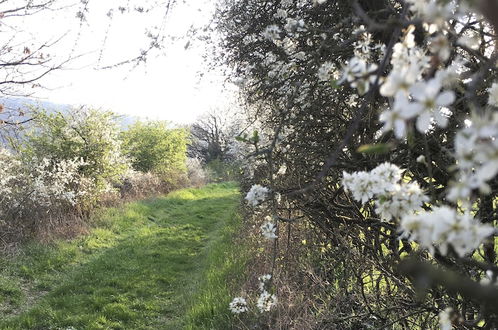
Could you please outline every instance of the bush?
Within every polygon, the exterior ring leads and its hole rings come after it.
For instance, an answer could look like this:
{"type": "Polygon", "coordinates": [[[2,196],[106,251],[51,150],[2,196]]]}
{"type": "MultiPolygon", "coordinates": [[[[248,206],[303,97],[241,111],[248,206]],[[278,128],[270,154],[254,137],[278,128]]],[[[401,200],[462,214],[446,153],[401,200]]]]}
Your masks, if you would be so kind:
{"type": "Polygon", "coordinates": [[[82,162],[78,168],[78,174],[90,180],[94,187],[89,193],[94,201],[103,192],[109,189],[112,182],[119,181],[120,177],[129,167],[129,161],[122,155],[119,137],[119,128],[115,116],[112,112],[95,110],[79,109],[64,113],[60,112],[48,112],[37,108],[34,112],[34,122],[27,134],[25,139],[20,149],[20,153],[27,163],[46,158],[55,164],[64,161],[70,161],[81,158],[82,162]]]}
{"type": "Polygon", "coordinates": [[[182,176],[186,174],[186,165],[187,133],[186,129],[168,128],[167,123],[162,121],[150,121],[148,122],[137,122],[121,134],[122,139],[125,152],[131,159],[132,167],[136,170],[144,173],[149,172],[156,174],[164,181],[171,184],[175,184],[179,182],[182,176]]]}
{"type": "Polygon", "coordinates": [[[158,176],[154,174],[149,172],[145,173],[137,171],[130,169],[124,174],[120,183],[115,187],[119,189],[120,199],[140,198],[152,195],[166,192],[168,188],[164,181],[161,180],[158,176]]]}
{"type": "Polygon", "coordinates": [[[204,169],[200,160],[196,158],[187,158],[187,162],[186,162],[188,174],[188,180],[190,185],[198,187],[204,185],[209,181],[209,177],[208,172],[204,169]]]}
{"type": "Polygon", "coordinates": [[[225,162],[219,159],[214,159],[206,164],[206,167],[209,172],[210,177],[213,182],[236,181],[239,179],[241,169],[235,161],[225,162]]]}
{"type": "Polygon", "coordinates": [[[73,220],[73,216],[91,195],[95,187],[91,180],[83,176],[79,170],[85,163],[82,159],[64,160],[57,161],[47,158],[40,159],[32,158],[28,161],[12,154],[5,149],[0,149],[0,192],[0,226],[3,233],[15,236],[28,234],[50,226],[54,226],[60,220],[73,220]]]}

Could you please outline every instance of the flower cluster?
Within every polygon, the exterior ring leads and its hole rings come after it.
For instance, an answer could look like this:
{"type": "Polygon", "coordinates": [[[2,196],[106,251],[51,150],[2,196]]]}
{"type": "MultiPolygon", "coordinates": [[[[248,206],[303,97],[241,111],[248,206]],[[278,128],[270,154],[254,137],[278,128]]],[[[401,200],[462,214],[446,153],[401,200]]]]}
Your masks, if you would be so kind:
{"type": "Polygon", "coordinates": [[[455,150],[456,166],[458,170],[456,180],[452,182],[448,194],[448,198],[452,201],[467,201],[473,189],[478,189],[483,193],[488,193],[490,188],[487,182],[498,174],[498,114],[495,113],[491,115],[487,114],[483,116],[475,115],[468,121],[469,125],[457,132],[455,140],[455,150]]]}
{"type": "Polygon", "coordinates": [[[260,185],[256,184],[257,185],[253,185],[247,194],[245,198],[249,204],[253,206],[257,206],[261,203],[267,198],[269,191],[269,189],[260,185]]]}
{"type": "Polygon", "coordinates": [[[265,291],[267,285],[271,279],[271,274],[266,274],[259,277],[258,276],[259,286],[260,291],[265,291]]]}
{"type": "Polygon", "coordinates": [[[453,309],[451,307],[447,307],[439,313],[439,320],[440,330],[449,330],[453,329],[451,318],[451,314],[453,313],[453,309]]]}
{"type": "Polygon", "coordinates": [[[490,88],[488,90],[489,96],[488,100],[488,104],[495,107],[498,107],[498,83],[496,82],[494,82],[490,88]]]}
{"type": "Polygon", "coordinates": [[[247,303],[245,299],[241,297],[235,297],[229,305],[229,307],[230,311],[234,314],[240,314],[248,311],[247,303]]]}
{"type": "Polygon", "coordinates": [[[362,95],[368,92],[371,84],[375,82],[376,78],[377,77],[372,74],[377,71],[378,67],[376,64],[371,64],[367,63],[364,59],[357,57],[352,57],[344,68],[342,77],[337,83],[349,82],[351,87],[358,89],[358,93],[362,95]]]}
{"type": "Polygon", "coordinates": [[[87,190],[93,184],[80,175],[79,171],[86,163],[83,159],[63,160],[57,162],[44,158],[37,162],[36,159],[34,164],[28,175],[28,178],[32,191],[29,195],[30,199],[34,202],[44,206],[49,206],[57,202],[65,202],[74,205],[89,192],[87,190]]]}
{"type": "Polygon", "coordinates": [[[388,163],[384,163],[369,172],[362,171],[349,174],[344,171],[342,183],[346,190],[351,192],[355,200],[364,204],[375,197],[376,213],[381,216],[382,220],[387,221],[400,218],[403,214],[410,214],[420,209],[424,202],[428,200],[419,186],[417,182],[407,183],[400,183],[401,179],[402,170],[395,165],[388,163]]]}
{"type": "Polygon", "coordinates": [[[482,224],[467,212],[462,214],[447,206],[433,208],[431,211],[421,211],[416,214],[407,214],[402,217],[400,224],[400,228],[403,232],[403,236],[418,242],[423,248],[427,248],[432,253],[434,253],[434,246],[437,246],[441,254],[447,255],[450,245],[461,258],[479,247],[483,240],[493,234],[495,231],[493,227],[488,225],[482,224]]]}
{"type": "Polygon", "coordinates": [[[257,301],[257,307],[262,313],[265,312],[269,312],[277,303],[277,297],[273,294],[268,293],[266,290],[263,290],[260,295],[260,296],[257,301]]]}
{"type": "MultiPolygon", "coordinates": [[[[424,133],[430,128],[433,121],[440,127],[446,127],[450,111],[446,108],[453,103],[455,99],[454,91],[442,91],[445,80],[442,80],[451,73],[443,72],[426,81],[421,80],[422,74],[429,66],[429,59],[421,49],[415,45],[414,36],[414,29],[413,25],[408,30],[403,39],[394,46],[391,60],[392,70],[379,90],[382,96],[395,98],[391,109],[384,111],[380,116],[380,121],[384,123],[383,132],[394,130],[396,138],[404,138],[406,134],[408,121],[416,118],[416,127],[419,132],[424,133]]],[[[436,44],[440,45],[433,39],[432,50],[436,50],[436,44]]],[[[438,51],[443,52],[439,46],[438,51]]]]}
{"type": "Polygon", "coordinates": [[[267,239],[272,240],[278,237],[276,234],[276,228],[275,224],[271,222],[271,217],[268,216],[264,219],[266,220],[264,224],[260,227],[262,235],[267,239]]]}

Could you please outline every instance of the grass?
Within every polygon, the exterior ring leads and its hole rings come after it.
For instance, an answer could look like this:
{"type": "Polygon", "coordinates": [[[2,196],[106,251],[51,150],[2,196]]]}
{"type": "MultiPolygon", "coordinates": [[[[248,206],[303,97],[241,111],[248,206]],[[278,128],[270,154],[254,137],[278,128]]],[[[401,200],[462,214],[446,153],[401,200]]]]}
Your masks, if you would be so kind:
{"type": "Polygon", "coordinates": [[[0,258],[0,329],[220,329],[229,328],[231,319],[227,306],[231,299],[230,290],[231,284],[244,273],[244,259],[242,248],[233,246],[233,237],[240,221],[237,211],[239,196],[238,188],[233,182],[206,186],[199,189],[186,189],[174,192],[165,197],[131,203],[118,208],[107,209],[95,220],[95,227],[89,235],[70,241],[62,241],[49,245],[31,243],[23,248],[20,255],[14,258],[0,258]]]}

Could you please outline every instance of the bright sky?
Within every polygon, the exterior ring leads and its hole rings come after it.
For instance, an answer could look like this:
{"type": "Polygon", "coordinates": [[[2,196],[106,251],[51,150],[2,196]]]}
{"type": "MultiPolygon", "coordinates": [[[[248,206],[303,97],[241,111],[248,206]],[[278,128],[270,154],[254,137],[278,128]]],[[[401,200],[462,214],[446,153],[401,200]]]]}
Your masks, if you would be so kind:
{"type": "MultiPolygon", "coordinates": [[[[161,25],[165,13],[164,6],[159,6],[152,12],[145,14],[121,14],[114,12],[113,20],[109,20],[106,14],[111,5],[109,1],[93,0],[89,2],[90,11],[87,15],[87,22],[80,30],[78,20],[74,18],[74,8],[69,11],[58,12],[49,17],[41,15],[34,22],[32,18],[23,27],[38,38],[49,38],[69,29],[69,33],[59,45],[50,52],[54,56],[67,56],[74,44],[75,37],[81,31],[74,54],[90,53],[69,65],[72,69],[52,73],[42,84],[52,89],[41,91],[37,95],[52,102],[79,105],[90,105],[129,115],[153,119],[162,119],[182,123],[192,122],[202,113],[211,109],[228,107],[229,101],[234,94],[235,87],[223,87],[224,78],[221,73],[206,72],[203,56],[206,45],[199,41],[191,40],[188,48],[184,48],[189,39],[183,37],[191,26],[199,27],[207,24],[214,10],[214,1],[199,0],[180,3],[171,9],[163,26],[165,35],[174,40],[164,42],[164,49],[155,52],[148,58],[147,63],[132,70],[127,66],[118,69],[94,70],[97,65],[106,66],[137,55],[149,42],[145,36],[145,29],[153,25],[161,25]],[[109,29],[108,37],[104,45],[104,32],[109,29]],[[202,80],[198,75],[204,71],[202,80]],[[102,61],[98,62],[102,50],[102,61]]],[[[113,1],[112,5],[115,9],[120,1],[113,1]]]]}

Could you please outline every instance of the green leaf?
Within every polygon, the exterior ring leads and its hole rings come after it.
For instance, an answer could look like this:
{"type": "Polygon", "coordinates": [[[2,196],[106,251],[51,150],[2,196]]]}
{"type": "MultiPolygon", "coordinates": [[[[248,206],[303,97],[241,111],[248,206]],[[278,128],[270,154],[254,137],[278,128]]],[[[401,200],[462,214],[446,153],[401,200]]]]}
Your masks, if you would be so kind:
{"type": "Polygon", "coordinates": [[[393,146],[389,143],[382,143],[378,144],[367,144],[360,146],[357,150],[357,152],[361,153],[370,154],[383,154],[387,153],[391,151],[393,146]]]}

